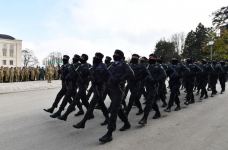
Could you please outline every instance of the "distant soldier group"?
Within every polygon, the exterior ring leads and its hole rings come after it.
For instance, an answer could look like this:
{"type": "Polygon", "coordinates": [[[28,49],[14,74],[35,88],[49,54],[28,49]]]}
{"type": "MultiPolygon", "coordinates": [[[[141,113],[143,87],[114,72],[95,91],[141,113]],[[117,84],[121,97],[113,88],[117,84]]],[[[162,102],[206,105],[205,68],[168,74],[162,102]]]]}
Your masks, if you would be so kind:
{"type": "Polygon", "coordinates": [[[72,126],[78,129],[85,128],[86,122],[94,118],[93,112],[96,107],[102,111],[104,118],[104,122],[101,123],[102,126],[107,125],[107,133],[98,140],[102,143],[110,142],[112,139],[112,133],[116,130],[117,116],[123,122],[123,126],[118,130],[123,131],[130,129],[131,125],[128,118],[133,105],[137,106],[138,111],[136,115],[142,115],[142,117],[137,124],[143,125],[147,124],[149,113],[153,113],[153,119],[159,119],[161,116],[160,108],[163,107],[165,112],[177,111],[181,110],[181,101],[179,98],[181,86],[185,91],[184,105],[189,105],[195,103],[194,88],[197,94],[200,94],[199,102],[208,98],[208,91],[212,91],[210,97],[214,97],[218,93],[216,89],[216,84],[219,79],[221,87],[221,95],[225,90],[225,83],[228,70],[228,66],[225,61],[210,61],[203,59],[197,62],[190,58],[185,61],[181,62],[178,59],[174,58],[170,62],[166,64],[162,62],[162,59],[153,54],[149,55],[149,58],[141,57],[137,54],[133,54],[129,63],[126,63],[124,53],[120,50],[115,50],[113,57],[114,62],[111,62],[112,58],[107,56],[103,64],[104,55],[99,52],[95,53],[92,66],[87,63],[88,55],[84,54],[80,56],[75,54],[70,65],[69,61],[70,57],[66,55],[63,56],[63,64],[60,69],[62,83],[62,87],[50,108],[44,109],[44,111],[51,113],[50,117],[66,121],[69,115],[78,108],[78,112],[74,116],[84,115],[84,117],[76,124],[72,126]],[[108,94],[111,101],[110,105],[105,104],[105,101],[108,94]],[[167,101],[167,85],[169,88],[170,93],[167,101]],[[144,108],[141,102],[141,97],[144,96],[144,108]],[[130,98],[127,101],[127,96],[129,91],[130,98]],[[84,112],[82,105],[86,107],[86,112],[84,112]],[[161,106],[159,106],[158,100],[162,102],[161,106]],[[176,107],[172,109],[175,103],[176,107]],[[168,85],[166,81],[168,78],[168,85]],[[55,108],[58,110],[54,112],[55,108]],[[60,107],[58,106],[61,101],[60,107]]]}
{"type": "Polygon", "coordinates": [[[60,79],[59,67],[58,66],[56,67],[50,65],[50,66],[45,67],[47,68],[36,66],[38,67],[5,67],[1,66],[0,69],[0,83],[15,82],[36,81],[41,80],[47,80],[50,84],[51,80],[56,80],[60,79]]]}

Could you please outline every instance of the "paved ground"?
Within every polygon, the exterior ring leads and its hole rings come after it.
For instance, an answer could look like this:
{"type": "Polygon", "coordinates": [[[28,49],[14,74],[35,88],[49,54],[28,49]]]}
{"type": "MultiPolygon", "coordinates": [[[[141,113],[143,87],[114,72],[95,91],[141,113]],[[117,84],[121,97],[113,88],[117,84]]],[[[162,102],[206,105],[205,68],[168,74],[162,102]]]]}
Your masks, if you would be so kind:
{"type": "MultiPolygon", "coordinates": [[[[71,114],[67,122],[65,122],[50,118],[48,113],[44,112],[42,109],[50,105],[58,91],[58,89],[50,89],[48,90],[42,90],[5,94],[0,94],[0,150],[85,150],[131,150],[135,149],[140,150],[220,150],[227,150],[228,148],[228,92],[222,95],[219,95],[214,98],[210,98],[203,102],[198,102],[178,112],[167,113],[163,112],[163,118],[156,120],[149,119],[147,126],[143,127],[138,126],[137,123],[141,117],[135,116],[136,111],[135,107],[130,115],[130,121],[132,124],[132,129],[123,133],[117,130],[114,134],[114,140],[110,143],[104,145],[100,145],[97,139],[105,133],[105,127],[102,127],[98,124],[103,121],[103,117],[99,111],[95,110],[95,119],[88,122],[85,130],[77,130],[71,127],[72,125],[78,122],[81,117],[77,118],[71,114]]],[[[122,123],[118,121],[118,128],[122,127],[122,123]]],[[[152,117],[153,111],[150,117],[152,117]]]]}
{"type": "Polygon", "coordinates": [[[61,85],[61,81],[59,80],[54,80],[50,83],[49,83],[46,81],[35,81],[21,82],[5,83],[0,83],[0,94],[8,93],[21,92],[26,91],[43,90],[48,89],[59,88],[61,85]]]}

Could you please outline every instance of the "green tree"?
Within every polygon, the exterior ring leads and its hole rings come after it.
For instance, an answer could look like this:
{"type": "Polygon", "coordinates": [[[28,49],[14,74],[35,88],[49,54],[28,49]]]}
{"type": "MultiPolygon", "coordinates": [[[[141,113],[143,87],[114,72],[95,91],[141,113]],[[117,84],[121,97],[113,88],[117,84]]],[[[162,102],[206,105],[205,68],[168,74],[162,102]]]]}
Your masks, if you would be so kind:
{"type": "Polygon", "coordinates": [[[184,49],[182,55],[185,59],[186,58],[188,57],[193,58],[198,60],[201,59],[206,56],[207,52],[206,54],[205,49],[207,48],[207,44],[210,39],[210,37],[209,33],[210,33],[212,29],[211,28],[207,28],[201,23],[199,23],[194,32],[193,30],[188,33],[186,38],[185,41],[184,49]]]}
{"type": "Polygon", "coordinates": [[[192,29],[187,35],[185,41],[185,43],[182,55],[184,58],[192,57],[193,55],[193,51],[196,51],[196,45],[195,47],[196,40],[196,36],[194,31],[192,29]]]}
{"type": "Polygon", "coordinates": [[[217,38],[214,44],[213,51],[214,49],[214,57],[219,60],[224,59],[228,59],[228,31],[226,31],[218,38],[217,38]]]}
{"type": "Polygon", "coordinates": [[[172,42],[170,42],[165,40],[161,40],[156,43],[155,50],[154,54],[163,59],[163,61],[167,62],[171,60],[174,57],[178,57],[180,56],[176,53],[178,52],[175,52],[175,44],[172,42]]]}

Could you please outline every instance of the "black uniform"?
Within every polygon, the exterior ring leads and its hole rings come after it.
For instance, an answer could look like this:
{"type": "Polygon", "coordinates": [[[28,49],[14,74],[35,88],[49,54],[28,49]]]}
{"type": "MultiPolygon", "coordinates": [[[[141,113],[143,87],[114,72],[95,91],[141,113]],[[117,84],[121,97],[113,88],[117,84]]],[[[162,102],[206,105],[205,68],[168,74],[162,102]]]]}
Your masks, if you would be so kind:
{"type": "Polygon", "coordinates": [[[178,106],[174,109],[177,111],[180,110],[180,103],[178,95],[179,97],[179,89],[181,85],[180,79],[181,79],[182,72],[182,68],[179,64],[178,66],[178,61],[175,59],[173,59],[172,62],[173,63],[169,65],[166,72],[168,77],[169,77],[169,83],[170,91],[171,91],[169,100],[168,105],[168,106],[165,110],[166,112],[170,112],[174,102],[178,106]]]}
{"type": "Polygon", "coordinates": [[[227,72],[226,68],[225,63],[224,61],[221,61],[219,67],[218,65],[219,69],[219,80],[221,87],[221,95],[225,90],[225,84],[226,80],[227,72]]]}
{"type": "MultiPolygon", "coordinates": [[[[68,115],[75,110],[75,108],[76,104],[79,109],[79,111],[76,115],[76,116],[84,114],[84,113],[80,100],[81,99],[83,104],[87,109],[89,105],[89,103],[86,96],[86,91],[88,87],[89,81],[89,76],[90,72],[89,70],[91,66],[90,64],[86,63],[86,62],[88,58],[88,55],[85,60],[83,57],[84,60],[81,60],[82,56],[86,55],[83,53],[80,59],[81,63],[75,70],[74,68],[74,74],[77,76],[76,81],[77,86],[78,90],[74,97],[72,102],[68,107],[66,111],[59,119],[64,120],[66,120],[68,115]]],[[[93,115],[90,117],[93,118],[93,115]]]]}
{"type": "Polygon", "coordinates": [[[129,79],[128,81],[128,85],[127,85],[131,93],[129,100],[129,102],[126,108],[126,114],[128,115],[134,103],[138,107],[139,111],[138,111],[137,115],[139,115],[143,113],[143,110],[140,101],[141,94],[140,93],[140,87],[141,83],[145,78],[148,74],[148,73],[145,66],[141,64],[138,64],[139,55],[135,54],[132,55],[133,58],[132,58],[130,66],[131,68],[134,72],[135,78],[133,79],[129,79]]]}
{"type": "Polygon", "coordinates": [[[60,117],[61,115],[61,113],[64,109],[68,102],[70,105],[72,102],[72,98],[75,98],[77,87],[76,81],[77,81],[78,76],[75,70],[77,70],[78,67],[79,69],[80,63],[76,62],[74,62],[74,63],[70,65],[70,67],[68,75],[67,75],[65,80],[66,84],[66,92],[63,100],[60,106],[58,111],[55,113],[49,116],[53,118],[60,117]]]}
{"type": "Polygon", "coordinates": [[[105,117],[105,122],[101,124],[103,125],[107,124],[109,119],[108,111],[105,105],[103,100],[103,96],[105,88],[105,83],[107,82],[109,75],[109,73],[105,64],[102,63],[103,54],[99,53],[96,53],[94,59],[93,67],[90,69],[91,75],[90,73],[92,83],[92,87],[94,92],[93,98],[91,100],[87,111],[83,119],[77,124],[72,127],[79,128],[84,128],[87,120],[90,119],[90,116],[93,115],[93,111],[96,105],[98,103],[105,117]]]}
{"type": "Polygon", "coordinates": [[[68,63],[69,59],[69,56],[65,55],[63,56],[63,60],[64,64],[63,64],[60,69],[61,77],[62,85],[61,89],[58,93],[53,104],[51,108],[47,109],[44,109],[44,111],[52,113],[54,110],[54,109],[58,107],[58,104],[65,94],[67,90],[66,81],[66,76],[68,75],[70,67],[70,64],[68,63]]]}
{"type": "Polygon", "coordinates": [[[194,97],[193,90],[194,86],[194,82],[198,73],[201,73],[201,69],[194,64],[192,64],[191,60],[188,61],[187,59],[187,63],[186,66],[188,70],[189,71],[185,74],[183,78],[184,78],[187,95],[186,96],[186,101],[185,103],[186,105],[191,104],[195,102],[194,97]]]}
{"type": "Polygon", "coordinates": [[[209,70],[208,65],[206,61],[207,60],[203,60],[201,65],[200,66],[200,67],[202,71],[203,72],[199,73],[199,87],[201,91],[200,99],[202,99],[204,96],[204,98],[208,98],[208,94],[206,88],[206,87],[208,83],[208,78],[209,70]]]}
{"type": "Polygon", "coordinates": [[[152,107],[155,111],[155,115],[153,117],[153,119],[156,119],[160,117],[161,116],[160,113],[159,108],[157,104],[157,98],[158,94],[159,84],[161,82],[166,78],[166,74],[164,70],[164,69],[161,68],[159,64],[155,64],[156,62],[156,60],[150,56],[149,63],[150,63],[148,67],[147,66],[148,71],[148,75],[146,79],[145,85],[148,92],[146,99],[146,105],[144,110],[144,114],[143,118],[139,121],[139,124],[143,124],[143,125],[147,123],[147,119],[150,111],[152,107]]]}
{"type": "Polygon", "coordinates": [[[130,78],[134,78],[134,74],[130,67],[124,62],[124,55],[122,51],[118,50],[116,50],[113,57],[115,62],[109,67],[110,77],[107,84],[110,91],[109,94],[110,100],[111,98],[110,113],[110,117],[108,125],[108,131],[104,136],[99,139],[100,142],[104,143],[108,142],[112,140],[112,132],[115,131],[116,127],[116,125],[117,115],[118,115],[120,119],[124,122],[124,126],[119,130],[122,131],[123,131],[130,128],[130,124],[127,118],[124,113],[123,109],[121,107],[121,103],[123,95],[123,92],[120,84],[124,82],[125,80],[130,78]]]}
{"type": "Polygon", "coordinates": [[[216,86],[218,78],[218,69],[216,67],[217,62],[213,61],[209,66],[209,71],[210,69],[209,74],[209,84],[212,91],[211,96],[212,97],[216,94],[217,94],[216,86]]]}

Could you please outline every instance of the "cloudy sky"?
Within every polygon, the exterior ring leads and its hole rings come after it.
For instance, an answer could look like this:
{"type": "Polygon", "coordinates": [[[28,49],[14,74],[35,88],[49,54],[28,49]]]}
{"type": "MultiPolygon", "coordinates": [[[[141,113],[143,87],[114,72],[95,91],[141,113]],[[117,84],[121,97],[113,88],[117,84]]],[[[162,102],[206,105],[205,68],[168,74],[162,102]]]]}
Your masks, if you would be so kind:
{"type": "Polygon", "coordinates": [[[227,6],[227,0],[0,0],[0,34],[8,34],[23,40],[23,48],[28,48],[33,50],[40,61],[52,51],[59,51],[68,55],[87,53],[91,58],[97,50],[102,52],[106,55],[111,55],[115,49],[122,49],[127,57],[132,53],[138,53],[147,56],[154,50],[155,43],[160,39],[164,37],[169,38],[172,34],[182,32],[186,34],[191,30],[195,28],[200,21],[206,26],[211,26],[211,13],[223,6],[227,6]]]}

